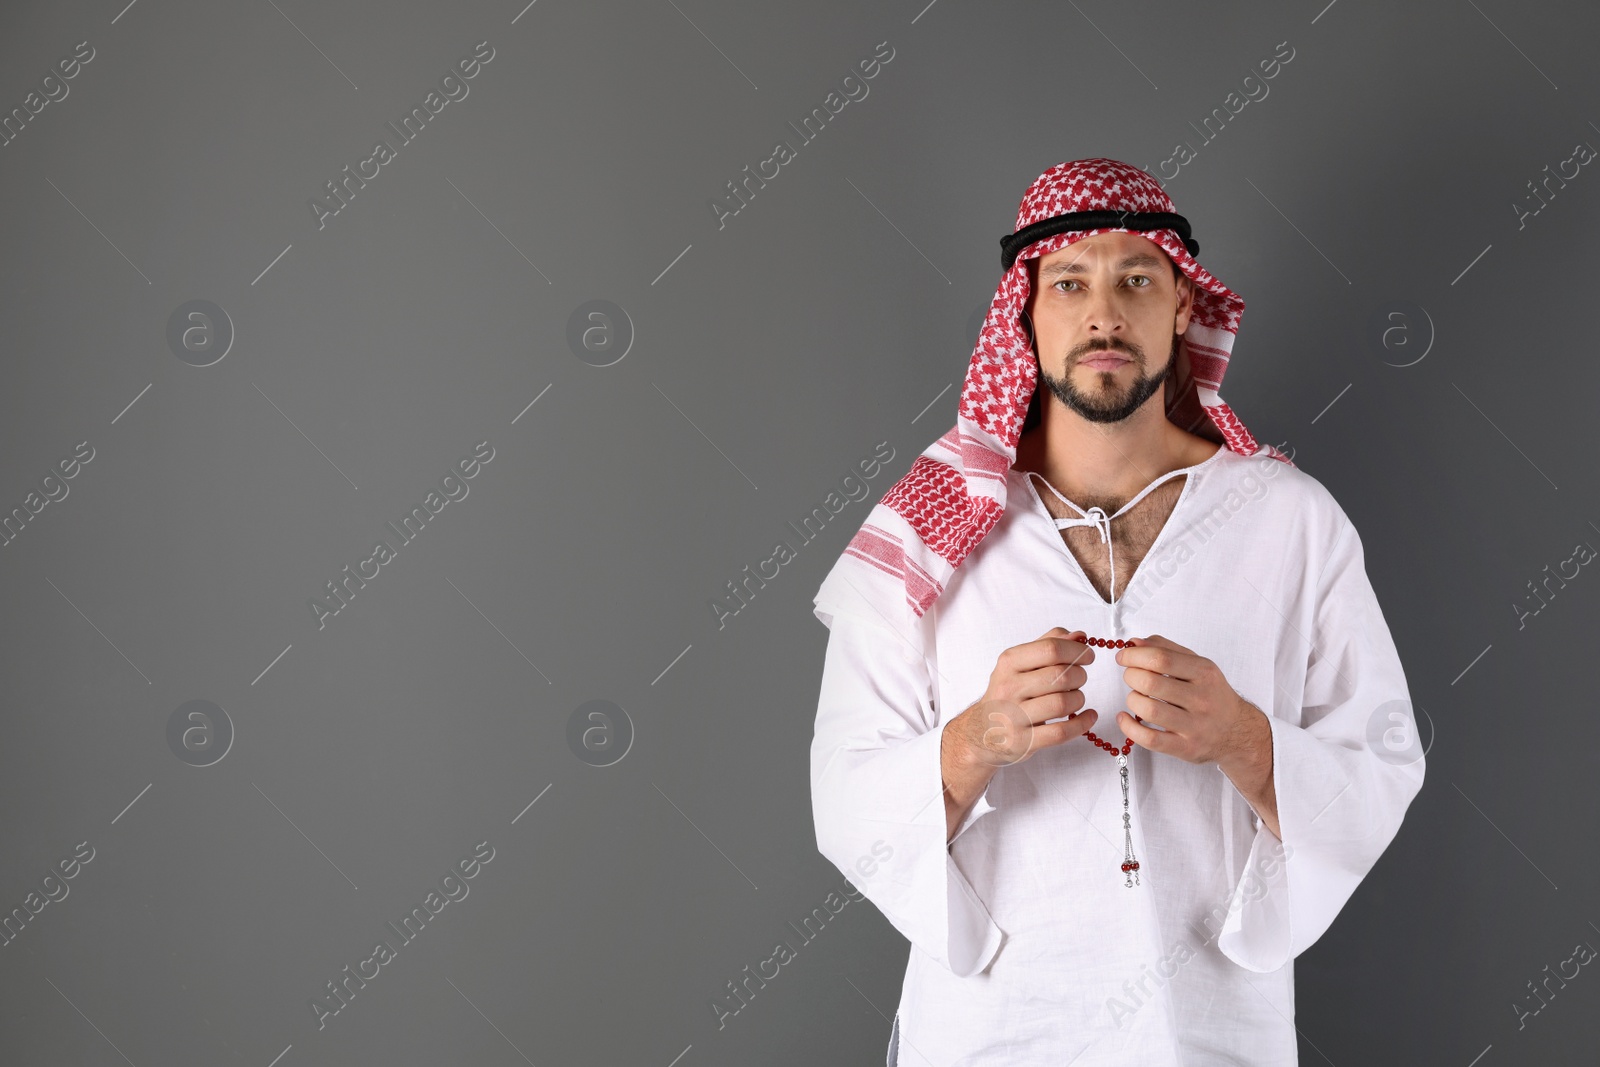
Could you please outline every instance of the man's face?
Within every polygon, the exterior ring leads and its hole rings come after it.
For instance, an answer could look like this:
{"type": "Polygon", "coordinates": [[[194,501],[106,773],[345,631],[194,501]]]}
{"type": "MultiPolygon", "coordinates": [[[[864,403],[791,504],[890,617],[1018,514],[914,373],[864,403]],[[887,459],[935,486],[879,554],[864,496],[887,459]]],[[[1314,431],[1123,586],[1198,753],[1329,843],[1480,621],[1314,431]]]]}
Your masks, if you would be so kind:
{"type": "Polygon", "coordinates": [[[1111,231],[1086,238],[1029,262],[1031,291],[1027,306],[1043,383],[1064,405],[1089,421],[1104,423],[1120,422],[1141,408],[1160,388],[1171,371],[1179,337],[1187,327],[1192,305],[1192,288],[1187,278],[1177,279],[1175,266],[1158,244],[1135,234],[1111,231]]]}

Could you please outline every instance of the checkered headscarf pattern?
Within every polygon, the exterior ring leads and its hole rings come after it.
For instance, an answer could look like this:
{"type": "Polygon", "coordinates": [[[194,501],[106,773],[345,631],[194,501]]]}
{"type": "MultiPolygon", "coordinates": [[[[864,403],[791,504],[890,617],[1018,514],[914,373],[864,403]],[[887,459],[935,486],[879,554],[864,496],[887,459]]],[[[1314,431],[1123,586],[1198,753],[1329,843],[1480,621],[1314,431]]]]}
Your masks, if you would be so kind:
{"type": "MultiPolygon", "coordinates": [[[[1261,454],[1294,465],[1275,447],[1258,443],[1218,394],[1244,307],[1244,301],[1198,264],[1174,230],[1134,231],[1120,226],[1057,234],[1028,245],[1002,277],[979,334],[960,395],[957,424],[920,455],[905,476],[887,491],[845,550],[852,587],[870,586],[903,602],[919,619],[948,583],[949,577],[994,525],[1006,506],[1006,479],[1039,374],[1027,333],[1018,322],[1030,293],[1027,261],[1104,231],[1138,232],[1161,247],[1196,287],[1190,323],[1182,336],[1173,375],[1174,398],[1166,413],[1175,424],[1243,455],[1261,454]]],[[[1156,181],[1144,171],[1116,160],[1096,158],[1058,164],[1038,176],[1020,202],[1014,230],[1064,213],[1097,210],[1175,213],[1175,207],[1156,181]]]]}

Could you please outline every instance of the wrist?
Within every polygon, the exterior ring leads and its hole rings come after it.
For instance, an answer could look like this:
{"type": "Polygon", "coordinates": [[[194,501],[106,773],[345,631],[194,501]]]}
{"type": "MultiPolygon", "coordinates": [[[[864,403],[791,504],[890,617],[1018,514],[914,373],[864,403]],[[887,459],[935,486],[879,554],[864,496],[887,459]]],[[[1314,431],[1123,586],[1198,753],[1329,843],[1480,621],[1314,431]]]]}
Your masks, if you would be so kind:
{"type": "Polygon", "coordinates": [[[994,770],[971,741],[958,719],[948,724],[942,732],[941,747],[941,767],[945,787],[959,800],[975,798],[987,784],[994,770]]]}
{"type": "Polygon", "coordinates": [[[1241,716],[1240,741],[1218,761],[1220,767],[1236,784],[1245,783],[1257,788],[1270,779],[1272,768],[1272,736],[1270,724],[1264,712],[1244,701],[1241,716]]]}

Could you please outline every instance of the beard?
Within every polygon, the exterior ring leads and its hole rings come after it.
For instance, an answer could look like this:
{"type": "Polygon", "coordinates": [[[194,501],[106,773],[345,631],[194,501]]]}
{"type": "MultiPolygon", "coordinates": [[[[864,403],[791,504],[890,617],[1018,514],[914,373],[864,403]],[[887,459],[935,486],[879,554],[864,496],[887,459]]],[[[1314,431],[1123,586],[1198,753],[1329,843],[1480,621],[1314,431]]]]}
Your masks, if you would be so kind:
{"type": "Polygon", "coordinates": [[[1061,403],[1087,420],[1098,423],[1116,423],[1127,419],[1161,388],[1173,369],[1180,339],[1175,336],[1165,365],[1154,375],[1148,374],[1148,359],[1140,346],[1118,340],[1087,343],[1068,352],[1065,366],[1072,368],[1080,359],[1091,358],[1093,353],[1115,351],[1129,359],[1139,371],[1138,376],[1126,386],[1117,386],[1115,376],[1121,371],[1093,371],[1095,385],[1088,390],[1081,390],[1073,383],[1070,370],[1065,378],[1056,377],[1039,365],[1039,379],[1061,403]]]}

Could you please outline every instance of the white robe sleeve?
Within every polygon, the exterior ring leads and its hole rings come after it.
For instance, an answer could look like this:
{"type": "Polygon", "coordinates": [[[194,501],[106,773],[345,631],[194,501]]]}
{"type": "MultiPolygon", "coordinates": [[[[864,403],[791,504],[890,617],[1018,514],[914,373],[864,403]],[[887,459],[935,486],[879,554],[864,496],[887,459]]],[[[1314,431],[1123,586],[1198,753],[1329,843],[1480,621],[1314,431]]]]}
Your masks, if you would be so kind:
{"type": "Polygon", "coordinates": [[[1311,633],[1290,631],[1286,644],[1306,656],[1307,666],[1298,726],[1291,706],[1269,716],[1273,754],[1273,777],[1282,844],[1263,823],[1259,825],[1217,945],[1236,964],[1258,973],[1276,970],[1308,948],[1326,931],[1357,886],[1395,836],[1408,806],[1422,785],[1424,763],[1400,658],[1366,573],[1360,536],[1341,514],[1344,528],[1312,590],[1314,600],[1311,633]]]}
{"type": "MultiPolygon", "coordinates": [[[[812,806],[819,851],[839,868],[908,940],[953,974],[964,978],[985,969],[1000,947],[1002,933],[949,853],[940,756],[941,731],[932,702],[932,683],[917,635],[899,635],[886,623],[836,609],[817,613],[830,628],[811,755],[812,806]]],[[[955,836],[991,809],[986,790],[955,836]]]]}

